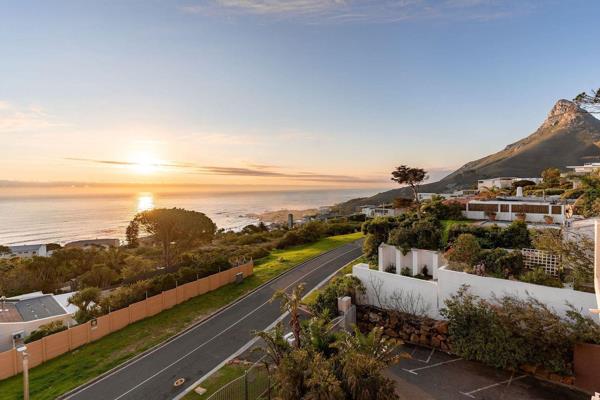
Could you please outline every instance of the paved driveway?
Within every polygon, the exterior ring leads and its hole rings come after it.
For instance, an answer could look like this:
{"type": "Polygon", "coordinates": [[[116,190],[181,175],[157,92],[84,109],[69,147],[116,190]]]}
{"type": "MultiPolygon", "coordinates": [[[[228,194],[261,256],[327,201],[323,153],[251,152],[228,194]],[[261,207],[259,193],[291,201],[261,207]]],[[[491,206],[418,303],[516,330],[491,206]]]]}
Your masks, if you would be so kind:
{"type": "Polygon", "coordinates": [[[402,400],[467,400],[471,399],[486,400],[589,400],[589,396],[582,393],[570,390],[562,386],[543,382],[529,376],[521,374],[514,374],[485,366],[479,363],[464,360],[458,357],[428,349],[406,345],[402,350],[412,355],[411,360],[403,360],[397,365],[390,369],[389,376],[395,380],[398,394],[402,400]]]}

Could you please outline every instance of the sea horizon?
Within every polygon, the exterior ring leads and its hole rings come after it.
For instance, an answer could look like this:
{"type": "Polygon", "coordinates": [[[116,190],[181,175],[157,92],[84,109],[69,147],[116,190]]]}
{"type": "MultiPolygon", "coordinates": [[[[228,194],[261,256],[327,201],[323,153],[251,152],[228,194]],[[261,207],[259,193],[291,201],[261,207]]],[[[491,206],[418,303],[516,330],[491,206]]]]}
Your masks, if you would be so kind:
{"type": "Polygon", "coordinates": [[[167,208],[178,207],[203,212],[213,220],[220,229],[237,231],[250,224],[257,224],[259,220],[248,215],[287,209],[300,210],[334,205],[354,198],[370,196],[386,189],[363,188],[365,189],[294,189],[245,191],[218,191],[214,192],[198,191],[139,191],[127,193],[77,193],[58,195],[4,195],[0,197],[0,244],[9,246],[39,243],[56,243],[63,244],[75,240],[105,238],[117,238],[124,241],[126,227],[136,213],[153,208],[167,208]]]}

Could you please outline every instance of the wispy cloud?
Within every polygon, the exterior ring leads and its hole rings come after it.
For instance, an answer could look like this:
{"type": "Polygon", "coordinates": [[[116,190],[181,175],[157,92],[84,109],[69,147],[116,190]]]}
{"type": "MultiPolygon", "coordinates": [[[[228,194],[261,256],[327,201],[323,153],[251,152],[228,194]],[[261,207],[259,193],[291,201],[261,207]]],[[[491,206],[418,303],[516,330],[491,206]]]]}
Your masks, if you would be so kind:
{"type": "Polygon", "coordinates": [[[180,11],[191,14],[237,16],[246,15],[267,16],[279,18],[298,18],[311,23],[340,23],[363,22],[388,23],[412,19],[434,18],[469,19],[483,20],[488,19],[503,18],[529,10],[541,0],[387,0],[374,1],[356,0],[210,0],[199,3],[191,3],[181,7],[180,11]]]}
{"type": "MultiPolygon", "coordinates": [[[[156,167],[160,167],[177,169],[184,173],[190,174],[249,177],[279,178],[300,181],[323,182],[354,183],[374,183],[383,181],[380,179],[358,177],[346,175],[324,174],[309,172],[290,172],[282,171],[280,167],[268,165],[256,164],[250,164],[246,167],[208,166],[184,162],[170,161],[153,164],[156,167]]],[[[123,166],[137,166],[136,162],[117,160],[110,160],[79,158],[69,157],[64,160],[106,165],[123,166]]]]}
{"type": "Polygon", "coordinates": [[[6,101],[0,101],[0,133],[7,133],[33,131],[38,131],[50,128],[65,125],[60,123],[53,117],[41,108],[34,106],[21,107],[6,101]]]}

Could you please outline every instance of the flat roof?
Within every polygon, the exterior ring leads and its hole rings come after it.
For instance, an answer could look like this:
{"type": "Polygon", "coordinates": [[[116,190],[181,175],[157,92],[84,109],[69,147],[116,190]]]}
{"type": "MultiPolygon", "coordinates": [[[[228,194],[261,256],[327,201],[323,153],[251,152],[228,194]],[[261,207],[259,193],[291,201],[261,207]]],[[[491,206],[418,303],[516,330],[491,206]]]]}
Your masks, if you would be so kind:
{"type": "Polygon", "coordinates": [[[61,315],[67,314],[64,308],[56,301],[52,295],[44,295],[39,297],[23,299],[16,301],[7,300],[5,303],[5,309],[9,309],[6,311],[0,312],[0,322],[12,322],[31,321],[61,315]]]}

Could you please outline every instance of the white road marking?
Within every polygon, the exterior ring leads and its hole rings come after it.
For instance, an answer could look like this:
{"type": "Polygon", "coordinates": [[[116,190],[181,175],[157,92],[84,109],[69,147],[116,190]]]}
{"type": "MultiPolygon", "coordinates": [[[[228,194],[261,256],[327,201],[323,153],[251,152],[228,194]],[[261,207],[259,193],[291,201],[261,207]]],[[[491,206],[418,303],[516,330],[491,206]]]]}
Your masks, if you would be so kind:
{"type": "Polygon", "coordinates": [[[469,392],[459,392],[462,394],[466,396],[471,398],[475,398],[476,397],[472,395],[475,393],[505,384],[508,386],[514,381],[521,379],[526,377],[528,375],[524,375],[514,378],[512,377],[506,380],[483,387],[474,390],[469,392]]]}
{"type": "Polygon", "coordinates": [[[434,364],[409,370],[405,369],[402,369],[405,371],[415,375],[419,375],[414,371],[418,371],[436,367],[439,366],[451,363],[462,360],[462,358],[458,358],[454,359],[434,364]]]}
{"type": "MultiPolygon", "coordinates": [[[[228,331],[253,314],[261,308],[270,303],[270,299],[247,314],[231,325],[196,347],[175,361],[168,365],[149,377],[114,399],[114,400],[118,400],[122,398],[147,382],[151,380],[182,360],[186,358],[199,349],[203,347],[224,333],[228,331]]],[[[312,269],[283,289],[286,290],[312,273],[337,260],[347,254],[356,250],[356,248],[352,248],[352,249],[323,264],[316,268],[312,269]]],[[[83,392],[97,383],[102,381],[116,373],[122,371],[122,368],[93,383],[82,390],[67,397],[64,399],[68,399],[83,392]]],[[[138,361],[158,350],[163,347],[159,347],[153,351],[129,364],[124,367],[125,369],[134,364],[138,361]]],[[[169,342],[164,345],[170,344],[172,342],[169,342]]]]}
{"type": "MultiPolygon", "coordinates": [[[[420,359],[416,358],[412,358],[413,360],[421,362],[427,364],[429,363],[435,351],[435,349],[431,349],[431,351],[427,359],[425,360],[420,359]]],[[[411,358],[413,356],[416,351],[417,348],[415,346],[415,348],[411,354],[411,358]]]]}

